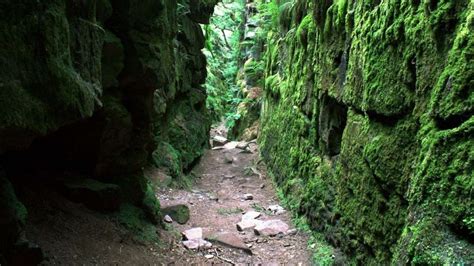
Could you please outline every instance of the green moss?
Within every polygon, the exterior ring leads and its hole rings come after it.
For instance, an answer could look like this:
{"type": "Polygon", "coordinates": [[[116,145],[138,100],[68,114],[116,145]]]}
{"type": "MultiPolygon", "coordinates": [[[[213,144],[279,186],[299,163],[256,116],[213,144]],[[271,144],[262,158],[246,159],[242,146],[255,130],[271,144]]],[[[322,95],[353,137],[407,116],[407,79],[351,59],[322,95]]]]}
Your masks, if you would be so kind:
{"type": "Polygon", "coordinates": [[[466,119],[474,113],[474,94],[470,88],[474,88],[474,67],[472,63],[472,57],[474,53],[474,41],[472,37],[474,29],[469,27],[469,22],[466,17],[469,13],[472,18],[474,13],[472,10],[472,2],[471,5],[471,11],[465,10],[460,17],[464,23],[457,29],[453,46],[449,52],[447,65],[436,83],[432,99],[433,107],[432,114],[444,120],[448,120],[453,117],[459,116],[466,119]]]}
{"type": "Polygon", "coordinates": [[[0,53],[0,60],[2,64],[0,91],[0,123],[2,129],[19,129],[39,135],[43,135],[62,126],[71,121],[91,116],[97,105],[100,105],[99,97],[101,93],[100,78],[100,52],[102,47],[103,31],[96,25],[82,21],[75,19],[68,20],[66,12],[67,4],[61,1],[52,1],[44,5],[31,2],[4,7],[0,15],[0,42],[2,46],[0,53]],[[82,43],[90,49],[75,53],[70,50],[79,50],[74,41],[79,37],[82,43]],[[32,36],[42,36],[33,42],[24,42],[32,36]],[[40,46],[44,48],[40,51],[36,48],[40,46]]]}
{"type": "Polygon", "coordinates": [[[162,213],[165,215],[169,215],[172,219],[180,224],[184,224],[188,222],[190,218],[190,211],[188,206],[181,204],[177,205],[175,205],[164,208],[163,207],[162,213]]]}
{"type": "Polygon", "coordinates": [[[310,15],[306,15],[298,27],[296,35],[298,37],[299,41],[305,44],[306,44],[307,40],[307,36],[308,32],[313,25],[313,17],[310,15]]]}
{"type": "Polygon", "coordinates": [[[152,154],[153,162],[156,167],[165,167],[169,172],[170,176],[176,179],[182,178],[183,172],[182,165],[180,155],[178,151],[170,144],[166,142],[162,142],[158,147],[152,154]]]}
{"type": "Polygon", "coordinates": [[[161,221],[161,217],[162,217],[160,210],[160,203],[156,196],[155,192],[152,186],[148,182],[147,186],[143,200],[143,206],[146,213],[150,221],[158,225],[161,221]]]}
{"type": "Polygon", "coordinates": [[[111,31],[106,31],[105,35],[103,52],[102,53],[102,87],[107,88],[118,86],[119,84],[117,79],[124,66],[123,46],[119,38],[117,38],[111,31]]]}
{"type": "Polygon", "coordinates": [[[130,204],[124,204],[121,208],[119,213],[117,214],[117,218],[120,224],[128,230],[135,236],[137,240],[147,242],[158,242],[158,237],[156,231],[156,226],[149,222],[145,213],[142,209],[130,204]]]}
{"type": "Polygon", "coordinates": [[[250,59],[245,63],[243,68],[245,73],[246,77],[254,83],[257,84],[262,85],[262,80],[264,76],[264,66],[263,62],[258,61],[254,59],[250,59]]]}
{"type": "MultiPolygon", "coordinates": [[[[28,214],[27,210],[24,205],[20,202],[16,196],[14,189],[9,180],[2,176],[0,176],[0,217],[2,217],[0,220],[0,234],[2,235],[2,239],[0,242],[0,252],[4,251],[3,252],[16,242],[19,238],[24,228],[28,214]]],[[[0,175],[3,174],[1,171],[0,175]]]]}
{"type": "MultiPolygon", "coordinates": [[[[210,121],[204,106],[204,98],[200,103],[192,100],[198,98],[192,97],[175,103],[169,115],[170,124],[168,130],[169,142],[180,155],[181,163],[184,170],[188,169],[203,153],[204,148],[208,147],[210,121]]],[[[204,96],[199,90],[199,95],[204,96]]]]}
{"type": "Polygon", "coordinates": [[[390,1],[341,1],[312,1],[306,17],[299,23],[295,11],[290,29],[283,38],[277,34],[269,34],[265,73],[265,94],[260,141],[261,153],[290,207],[306,217],[312,229],[322,233],[342,250],[354,263],[367,264],[409,263],[418,264],[462,264],[472,261],[472,245],[468,240],[473,233],[471,205],[469,197],[472,186],[472,141],[466,137],[472,134],[472,95],[472,66],[467,63],[472,55],[472,4],[467,1],[390,1]],[[329,152],[334,144],[341,147],[329,152]]]}
{"type": "Polygon", "coordinates": [[[217,213],[221,215],[226,216],[237,214],[242,214],[242,213],[244,210],[240,208],[218,208],[217,211],[217,213]]]}

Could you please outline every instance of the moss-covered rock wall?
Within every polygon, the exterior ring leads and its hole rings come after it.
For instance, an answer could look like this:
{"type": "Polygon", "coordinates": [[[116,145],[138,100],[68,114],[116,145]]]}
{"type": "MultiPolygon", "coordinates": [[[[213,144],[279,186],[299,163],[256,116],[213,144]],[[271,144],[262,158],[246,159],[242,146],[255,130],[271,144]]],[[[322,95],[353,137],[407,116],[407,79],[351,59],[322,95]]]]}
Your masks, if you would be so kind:
{"type": "Polygon", "coordinates": [[[228,133],[228,137],[232,139],[241,139],[249,141],[256,138],[259,130],[259,121],[262,99],[262,95],[264,79],[264,61],[263,54],[265,47],[267,29],[263,26],[265,19],[260,12],[258,7],[260,3],[250,0],[246,0],[243,25],[242,40],[240,50],[241,57],[239,63],[240,70],[236,80],[240,92],[239,93],[243,99],[238,106],[236,112],[236,119],[230,125],[228,133]]]}
{"type": "Polygon", "coordinates": [[[331,0],[299,0],[295,1],[274,1],[279,18],[268,34],[261,137],[261,152],[279,186],[284,190],[294,210],[308,217],[313,229],[324,233],[328,241],[346,253],[351,260],[364,264],[469,264],[474,262],[473,228],[474,148],[474,5],[472,1],[426,0],[377,1],[331,0]]]}
{"type": "Polygon", "coordinates": [[[143,175],[143,167],[167,156],[158,149],[165,144],[173,148],[182,167],[179,171],[190,166],[201,154],[208,142],[209,122],[205,105],[205,91],[202,87],[206,77],[206,60],[201,50],[204,46],[204,38],[199,23],[208,23],[216,1],[200,0],[183,1],[161,0],[134,1],[128,0],[64,1],[57,0],[39,1],[0,2],[0,173],[2,194],[0,206],[2,211],[0,227],[9,228],[15,225],[15,230],[7,230],[8,237],[0,236],[0,265],[3,259],[1,253],[7,252],[19,236],[26,219],[26,211],[14,194],[20,183],[16,177],[41,178],[73,173],[75,177],[91,178],[120,186],[120,201],[144,208],[155,223],[159,217],[158,204],[143,175]],[[4,219],[3,213],[13,214],[4,219]]]}

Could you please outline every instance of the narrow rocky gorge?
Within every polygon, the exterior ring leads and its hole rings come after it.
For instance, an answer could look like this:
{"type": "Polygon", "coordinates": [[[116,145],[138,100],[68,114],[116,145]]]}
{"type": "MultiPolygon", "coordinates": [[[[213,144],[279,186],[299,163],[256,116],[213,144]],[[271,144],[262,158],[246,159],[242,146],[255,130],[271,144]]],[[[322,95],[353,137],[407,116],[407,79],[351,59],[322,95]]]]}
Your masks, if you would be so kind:
{"type": "Polygon", "coordinates": [[[0,2],[0,265],[75,264],[89,265],[224,264],[365,265],[474,265],[474,82],[474,3],[470,0],[238,0],[91,0],[4,1],[0,2]]]}
{"type": "Polygon", "coordinates": [[[174,262],[181,265],[199,264],[208,265],[213,264],[262,265],[277,264],[307,265],[311,263],[311,254],[307,248],[307,244],[310,233],[295,227],[291,219],[291,214],[281,204],[276,195],[275,187],[267,176],[263,164],[259,164],[258,147],[255,142],[235,141],[222,143],[214,141],[217,146],[206,152],[193,172],[196,177],[196,182],[191,190],[174,189],[165,187],[158,191],[163,213],[167,227],[176,232],[178,236],[173,243],[174,262]]]}

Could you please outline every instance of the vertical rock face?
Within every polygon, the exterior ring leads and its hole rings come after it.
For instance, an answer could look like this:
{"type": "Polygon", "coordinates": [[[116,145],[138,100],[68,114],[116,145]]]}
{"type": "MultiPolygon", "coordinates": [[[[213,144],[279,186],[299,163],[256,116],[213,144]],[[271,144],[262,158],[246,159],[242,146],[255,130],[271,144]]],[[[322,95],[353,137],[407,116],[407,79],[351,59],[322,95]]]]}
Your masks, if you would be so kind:
{"type": "MultiPolygon", "coordinates": [[[[124,201],[148,208],[158,207],[155,199],[150,200],[142,170],[151,160],[151,153],[156,150],[154,158],[167,157],[157,149],[165,143],[175,151],[181,164],[186,168],[199,157],[208,140],[209,123],[204,103],[206,95],[202,87],[206,77],[206,60],[200,49],[204,47],[204,38],[199,23],[207,23],[213,11],[214,1],[184,1],[158,0],[138,1],[124,0],[68,1],[51,0],[43,1],[0,2],[0,158],[0,167],[5,168],[5,178],[2,170],[2,189],[11,194],[10,198],[16,198],[8,180],[13,173],[31,171],[73,172],[108,183],[118,184],[121,188],[124,201]]],[[[0,253],[5,250],[2,242],[0,253]]]]}
{"type": "Polygon", "coordinates": [[[228,131],[228,137],[235,139],[243,139],[249,141],[256,138],[259,130],[259,119],[261,107],[262,89],[264,81],[264,60],[263,55],[264,49],[264,45],[266,41],[265,36],[262,32],[261,27],[263,23],[263,19],[257,8],[257,3],[251,0],[247,0],[245,7],[243,32],[241,48],[242,62],[240,62],[240,71],[237,82],[240,89],[241,93],[244,98],[237,108],[237,114],[238,118],[228,131]]]}
{"type": "Polygon", "coordinates": [[[473,203],[474,123],[474,64],[474,7],[471,1],[311,1],[299,0],[279,5],[279,22],[270,33],[267,41],[265,94],[262,118],[261,151],[278,184],[283,188],[296,210],[308,217],[314,229],[324,232],[328,240],[355,260],[362,263],[465,264],[473,263],[474,207],[473,203]]]}

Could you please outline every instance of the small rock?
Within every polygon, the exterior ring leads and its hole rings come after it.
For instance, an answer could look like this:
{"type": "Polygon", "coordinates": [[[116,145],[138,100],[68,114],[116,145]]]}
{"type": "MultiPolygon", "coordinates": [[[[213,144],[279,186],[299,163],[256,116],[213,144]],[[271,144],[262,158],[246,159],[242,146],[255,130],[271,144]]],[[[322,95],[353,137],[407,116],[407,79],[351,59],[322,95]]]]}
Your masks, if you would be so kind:
{"type": "Polygon", "coordinates": [[[220,146],[216,147],[213,147],[212,150],[220,150],[224,149],[224,146],[220,146]]]}
{"type": "Polygon", "coordinates": [[[169,215],[165,215],[163,220],[167,223],[172,223],[173,221],[173,220],[169,215]]]}
{"type": "Polygon", "coordinates": [[[243,198],[246,200],[253,200],[254,198],[254,196],[253,195],[248,193],[249,194],[244,194],[243,198]]]}
{"type": "Polygon", "coordinates": [[[291,229],[287,231],[287,235],[296,235],[298,231],[297,229],[291,229]]]}
{"type": "Polygon", "coordinates": [[[210,236],[207,240],[213,241],[232,248],[240,249],[244,251],[249,254],[252,254],[252,252],[238,235],[234,233],[222,232],[223,233],[218,233],[210,236]]]}
{"type": "Polygon", "coordinates": [[[260,187],[260,189],[262,189],[266,187],[266,185],[265,184],[261,184],[260,187]]]}
{"type": "Polygon", "coordinates": [[[223,178],[224,180],[228,179],[232,179],[236,176],[234,175],[224,175],[223,178]]]}
{"type": "Polygon", "coordinates": [[[243,150],[247,150],[246,149],[249,145],[249,143],[247,142],[239,142],[236,146],[236,148],[243,150]]]}
{"type": "Polygon", "coordinates": [[[285,247],[289,247],[292,245],[289,243],[284,243],[283,246],[285,247]]]}
{"type": "Polygon", "coordinates": [[[227,139],[227,138],[220,136],[214,136],[212,140],[212,146],[215,147],[223,146],[229,142],[227,139]]]}
{"type": "Polygon", "coordinates": [[[288,231],[289,227],[287,224],[280,220],[268,220],[270,221],[265,221],[257,225],[254,230],[255,234],[259,235],[270,236],[274,236],[280,233],[285,233],[288,231]]]}
{"type": "Polygon", "coordinates": [[[214,255],[210,254],[208,254],[204,256],[206,259],[210,259],[214,258],[214,255]]]}
{"type": "Polygon", "coordinates": [[[242,216],[242,220],[253,220],[258,218],[262,215],[261,214],[260,212],[253,211],[249,211],[247,212],[242,216]]]}
{"type": "Polygon", "coordinates": [[[245,219],[247,220],[243,220],[236,225],[238,231],[244,231],[246,230],[255,228],[258,224],[262,222],[254,219],[245,219]]]}
{"type": "Polygon", "coordinates": [[[234,161],[233,157],[229,154],[224,154],[224,162],[229,164],[233,162],[234,161]]]}
{"type": "Polygon", "coordinates": [[[195,228],[189,229],[187,230],[182,233],[185,239],[188,240],[202,239],[203,235],[203,231],[202,228],[198,227],[199,228],[195,228]]]}
{"type": "Polygon", "coordinates": [[[279,205],[272,205],[268,207],[268,210],[272,212],[273,214],[278,215],[285,213],[285,209],[279,205]]]}
{"type": "Polygon", "coordinates": [[[213,193],[209,193],[208,196],[209,200],[214,201],[218,201],[219,200],[217,196],[218,195],[216,195],[213,193]]]}
{"type": "Polygon", "coordinates": [[[251,243],[247,244],[248,249],[249,248],[252,248],[254,246],[252,245],[254,244],[251,243]]]}
{"type": "Polygon", "coordinates": [[[227,150],[231,150],[236,148],[239,143],[240,142],[235,141],[231,141],[224,145],[224,148],[227,150]]]}
{"type": "Polygon", "coordinates": [[[192,240],[187,240],[182,242],[184,246],[188,249],[193,250],[202,250],[209,249],[212,247],[212,243],[202,239],[194,239],[192,240]]]}

